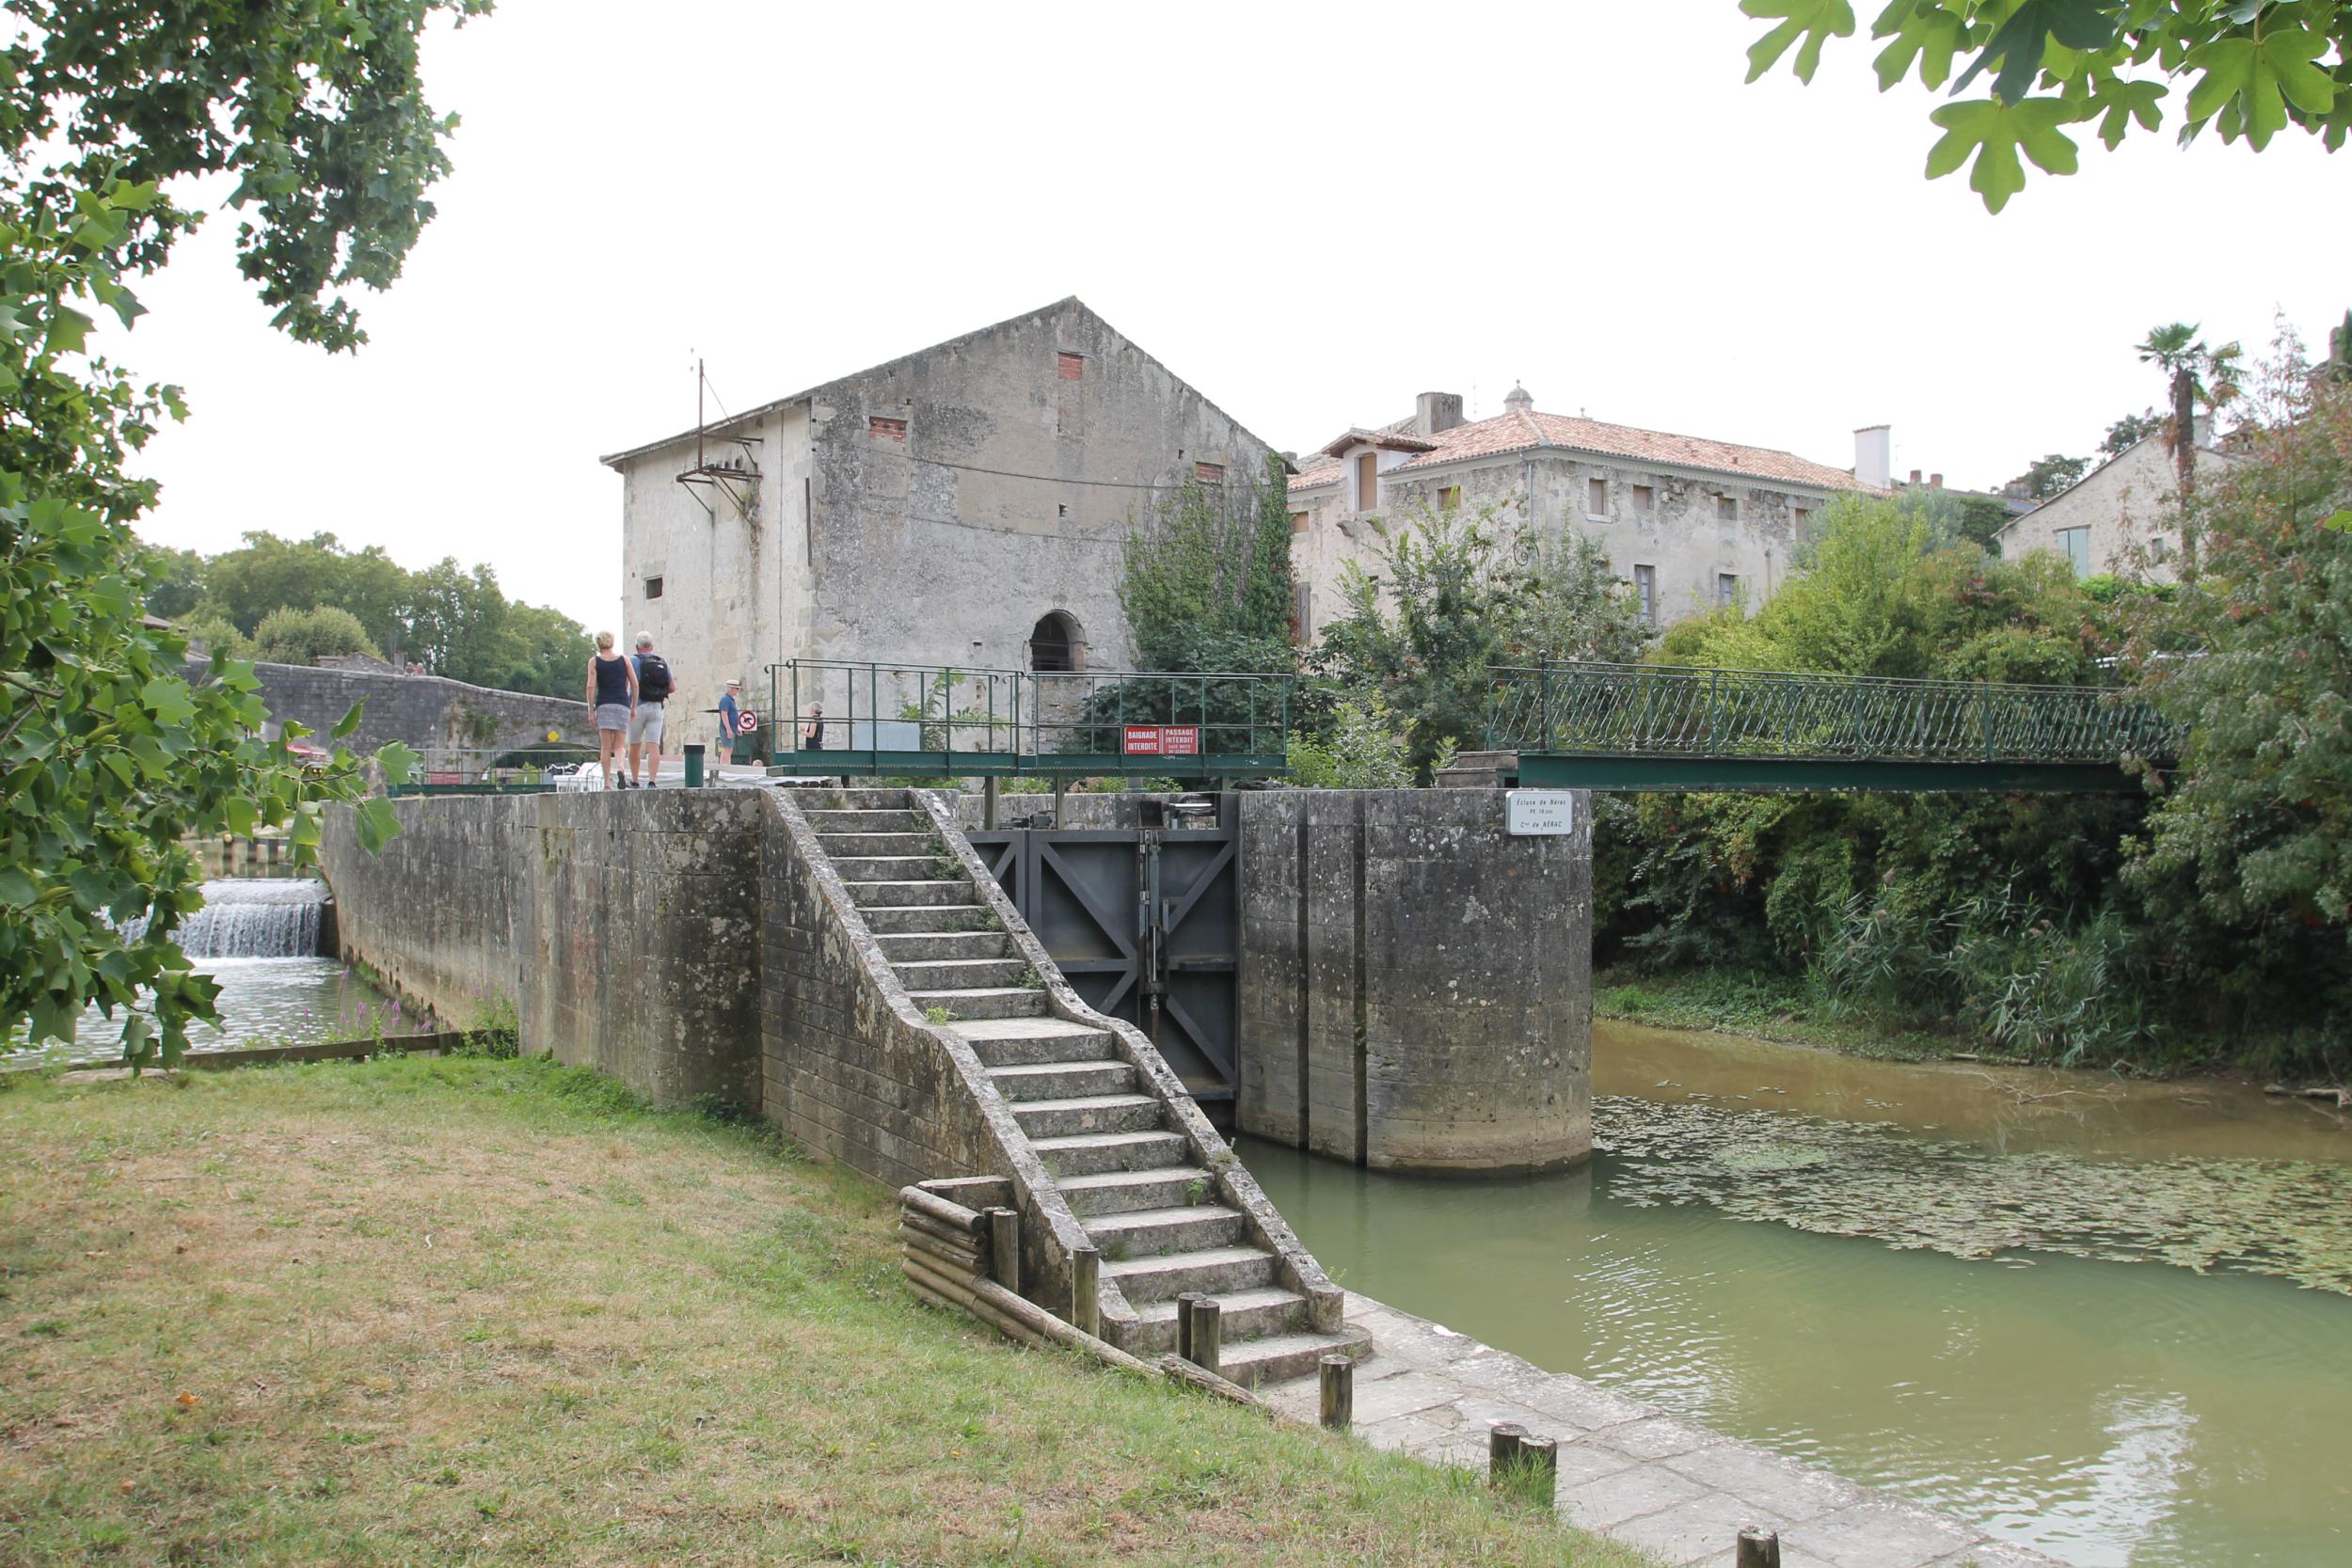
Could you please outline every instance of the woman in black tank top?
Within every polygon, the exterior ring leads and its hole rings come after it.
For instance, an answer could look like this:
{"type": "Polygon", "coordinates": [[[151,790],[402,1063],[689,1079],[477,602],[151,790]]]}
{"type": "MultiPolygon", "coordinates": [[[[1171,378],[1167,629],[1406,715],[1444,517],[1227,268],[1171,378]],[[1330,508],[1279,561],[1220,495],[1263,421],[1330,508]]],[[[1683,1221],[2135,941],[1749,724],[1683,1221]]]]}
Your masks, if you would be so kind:
{"type": "Polygon", "coordinates": [[[592,659],[585,692],[598,735],[601,765],[607,788],[615,786],[628,723],[636,701],[636,673],[627,657],[612,654],[615,638],[609,630],[596,634],[596,654],[592,659]]]}

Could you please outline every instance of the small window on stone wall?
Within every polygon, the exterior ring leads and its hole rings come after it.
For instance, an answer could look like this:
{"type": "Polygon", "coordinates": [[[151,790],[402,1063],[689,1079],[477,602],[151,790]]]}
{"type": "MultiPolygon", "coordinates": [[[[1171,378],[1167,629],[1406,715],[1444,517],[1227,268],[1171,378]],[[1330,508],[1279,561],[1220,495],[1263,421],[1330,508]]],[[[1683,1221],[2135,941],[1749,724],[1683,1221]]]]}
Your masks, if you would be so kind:
{"type": "Polygon", "coordinates": [[[1461,503],[1461,486],[1457,485],[1440,486],[1438,491],[1438,506],[1441,511],[1449,511],[1459,510],[1461,503]]]}
{"type": "Polygon", "coordinates": [[[1200,482],[1206,483],[1221,483],[1225,475],[1224,465],[1199,460],[1196,464],[1196,478],[1200,482]]]}
{"type": "Polygon", "coordinates": [[[1609,492],[1607,480],[1599,478],[1590,478],[1587,483],[1587,515],[1597,517],[1606,517],[1609,512],[1609,492]]]}
{"type": "Polygon", "coordinates": [[[1062,352],[1057,354],[1057,372],[1060,379],[1073,381],[1082,380],[1085,361],[1083,356],[1073,353],[1062,352]]]}
{"type": "Polygon", "coordinates": [[[1653,485],[1636,483],[1630,487],[1632,508],[1637,513],[1645,515],[1655,509],[1655,493],[1653,485]]]}
{"type": "Polygon", "coordinates": [[[878,416],[869,416],[869,435],[902,442],[906,439],[908,432],[908,420],[903,418],[878,416]]]}
{"type": "Polygon", "coordinates": [[[1715,512],[1717,520],[1724,522],[1737,521],[1739,515],[1738,502],[1735,498],[1727,496],[1717,496],[1715,502],[1715,512]]]}
{"type": "Polygon", "coordinates": [[[1291,530],[1294,534],[1303,534],[1309,531],[1310,515],[1305,512],[1291,513],[1291,530]]]}
{"type": "Polygon", "coordinates": [[[663,594],[663,578],[656,576],[644,579],[644,596],[647,600],[660,599],[663,594]]]}

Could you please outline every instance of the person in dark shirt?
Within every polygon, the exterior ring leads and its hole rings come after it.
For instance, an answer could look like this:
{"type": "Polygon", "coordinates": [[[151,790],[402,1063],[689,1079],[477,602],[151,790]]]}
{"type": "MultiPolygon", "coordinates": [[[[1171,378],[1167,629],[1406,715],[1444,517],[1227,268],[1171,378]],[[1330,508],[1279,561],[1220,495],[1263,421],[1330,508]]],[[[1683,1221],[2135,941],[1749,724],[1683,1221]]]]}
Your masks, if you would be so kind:
{"type": "Polygon", "coordinates": [[[599,740],[600,763],[607,787],[618,787],[630,715],[636,701],[637,678],[629,659],[613,653],[614,637],[609,630],[596,634],[596,654],[592,659],[585,689],[586,701],[591,705],[599,740]]]}

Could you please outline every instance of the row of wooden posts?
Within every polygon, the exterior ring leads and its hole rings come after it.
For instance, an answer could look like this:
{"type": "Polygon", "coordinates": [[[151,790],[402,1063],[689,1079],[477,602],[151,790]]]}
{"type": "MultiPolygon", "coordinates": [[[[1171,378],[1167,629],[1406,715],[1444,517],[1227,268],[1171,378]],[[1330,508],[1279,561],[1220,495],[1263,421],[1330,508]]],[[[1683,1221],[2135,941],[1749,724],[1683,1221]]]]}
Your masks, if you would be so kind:
{"type": "MultiPolygon", "coordinates": [[[[1184,1292],[1177,1297],[1177,1353],[1146,1362],[1099,1338],[1099,1252],[1091,1246],[1074,1248],[1073,1308],[1065,1321],[1020,1295],[1019,1214],[1010,1205],[1010,1182],[999,1177],[931,1180],[900,1190],[902,1269],[917,1298],[966,1312],[1020,1343],[1077,1349],[1109,1365],[1148,1377],[1170,1379],[1273,1416],[1272,1406],[1221,1375],[1221,1304],[1205,1292],[1184,1292]]],[[[1502,1421],[1489,1428],[1489,1484],[1551,1503],[1558,1481],[1557,1438],[1534,1435],[1518,1423],[1502,1421]]],[[[1353,1359],[1336,1353],[1320,1358],[1320,1426],[1343,1433],[1353,1426],[1353,1359]]],[[[1780,1568],[1779,1542],[1773,1532],[1744,1529],[1739,1535],[1735,1568],[1780,1568]]]]}

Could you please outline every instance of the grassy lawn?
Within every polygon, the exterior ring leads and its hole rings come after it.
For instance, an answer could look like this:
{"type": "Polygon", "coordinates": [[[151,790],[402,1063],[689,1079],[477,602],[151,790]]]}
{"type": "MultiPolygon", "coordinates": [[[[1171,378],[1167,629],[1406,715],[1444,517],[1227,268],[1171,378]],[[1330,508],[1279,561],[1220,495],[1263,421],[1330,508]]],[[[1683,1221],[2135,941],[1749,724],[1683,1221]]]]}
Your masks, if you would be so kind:
{"type": "Polygon", "coordinates": [[[1488,1498],[1478,1478],[1422,1466],[1006,1342],[912,1301],[897,1275],[893,1195],[846,1171],[804,1163],[763,1132],[645,1109],[607,1079],[534,1061],[448,1059],[325,1065],[73,1085],[21,1077],[0,1092],[0,1563],[1639,1563],[1645,1560],[1565,1530],[1541,1509],[1488,1498]]]}

